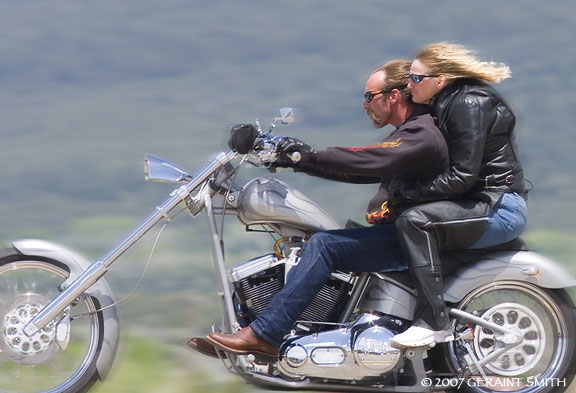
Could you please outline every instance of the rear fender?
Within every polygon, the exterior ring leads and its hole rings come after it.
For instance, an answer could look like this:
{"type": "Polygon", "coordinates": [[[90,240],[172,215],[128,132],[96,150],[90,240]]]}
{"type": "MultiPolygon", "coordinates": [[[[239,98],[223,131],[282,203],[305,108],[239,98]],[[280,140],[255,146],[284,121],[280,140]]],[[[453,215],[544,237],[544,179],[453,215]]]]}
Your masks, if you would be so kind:
{"type": "MultiPolygon", "coordinates": [[[[50,241],[26,239],[11,242],[16,251],[26,256],[35,257],[43,257],[58,261],[66,265],[70,273],[69,280],[73,280],[81,274],[91,263],[78,253],[62,245],[50,241]]],[[[117,312],[115,307],[111,307],[101,311],[103,319],[104,327],[102,334],[103,336],[101,342],[102,346],[96,364],[98,373],[101,380],[105,379],[109,372],[117,350],[119,338],[119,324],[117,312]]],[[[97,299],[99,303],[98,307],[102,309],[115,303],[113,292],[105,280],[101,279],[85,292],[88,295],[97,299]]]]}
{"type": "Polygon", "coordinates": [[[540,287],[552,289],[568,288],[576,286],[576,279],[566,269],[556,262],[536,253],[528,251],[509,251],[490,254],[475,263],[465,265],[459,269],[445,280],[445,290],[444,297],[447,302],[458,303],[472,290],[482,285],[501,280],[511,280],[528,282],[540,287]]]}

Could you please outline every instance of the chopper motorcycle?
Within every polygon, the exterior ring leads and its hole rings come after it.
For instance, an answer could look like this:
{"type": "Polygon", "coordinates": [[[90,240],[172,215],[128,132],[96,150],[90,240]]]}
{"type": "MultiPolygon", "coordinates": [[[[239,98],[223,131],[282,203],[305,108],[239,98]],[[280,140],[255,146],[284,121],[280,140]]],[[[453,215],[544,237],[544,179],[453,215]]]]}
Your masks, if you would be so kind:
{"type": "MultiPolygon", "coordinates": [[[[290,390],[362,392],[416,392],[460,389],[476,392],[509,391],[532,393],[566,390],[575,373],[575,307],[566,289],[576,286],[576,280],[558,263],[525,249],[519,240],[499,247],[452,255],[460,263],[445,278],[445,297],[451,318],[455,340],[435,347],[400,350],[390,346],[389,339],[408,328],[414,319],[416,294],[408,272],[370,273],[334,272],[285,338],[277,358],[216,352],[227,368],[252,384],[271,390],[290,390]]],[[[120,337],[115,297],[103,276],[118,258],[159,222],[170,222],[183,208],[194,217],[205,211],[223,311],[222,323],[212,330],[231,333],[247,325],[267,306],[271,297],[282,289],[289,271],[297,262],[302,244],[315,232],[340,228],[317,204],[289,185],[271,176],[254,178],[242,186],[235,185],[236,173],[245,166],[269,167],[275,161],[278,138],[271,133],[277,124],[293,123],[293,111],[285,107],[265,132],[257,123],[258,135],[240,135],[232,151],[220,154],[193,176],[174,164],[149,154],[146,158],[146,179],[180,184],[160,206],[102,258],[91,262],[64,246],[44,240],[17,240],[0,251],[0,392],[21,393],[27,392],[72,393],[86,391],[98,380],[103,380],[111,369],[120,337]],[[270,252],[227,269],[217,215],[235,215],[248,231],[257,229],[271,234],[275,240],[270,252]]]]}

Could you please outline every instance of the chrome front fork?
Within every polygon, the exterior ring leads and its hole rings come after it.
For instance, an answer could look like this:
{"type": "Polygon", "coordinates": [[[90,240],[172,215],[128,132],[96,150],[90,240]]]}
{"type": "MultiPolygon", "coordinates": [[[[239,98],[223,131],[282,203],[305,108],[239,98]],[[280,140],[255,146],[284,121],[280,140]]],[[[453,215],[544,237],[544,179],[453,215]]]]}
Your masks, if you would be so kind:
{"type": "Polygon", "coordinates": [[[23,329],[24,333],[28,336],[32,336],[53,320],[67,307],[72,303],[83,293],[93,285],[107,272],[109,267],[134,244],[139,240],[159,222],[165,218],[170,223],[169,213],[181,203],[186,202],[192,192],[212,176],[215,171],[227,164],[237,155],[233,152],[221,153],[194,177],[191,181],[175,190],[164,204],[160,206],[136,228],[130,233],[113,249],[101,259],[94,262],[76,279],[70,283],[65,282],[62,286],[62,291],[51,300],[23,329]]]}

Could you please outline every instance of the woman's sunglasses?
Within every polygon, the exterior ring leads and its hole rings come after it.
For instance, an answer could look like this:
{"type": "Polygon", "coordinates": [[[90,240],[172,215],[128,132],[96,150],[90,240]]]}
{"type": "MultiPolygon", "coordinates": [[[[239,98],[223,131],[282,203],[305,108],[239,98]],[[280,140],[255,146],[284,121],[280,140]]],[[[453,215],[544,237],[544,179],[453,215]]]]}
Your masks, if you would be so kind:
{"type": "Polygon", "coordinates": [[[410,74],[409,77],[412,82],[416,83],[420,83],[425,78],[436,77],[440,75],[424,75],[414,74],[410,74]]]}

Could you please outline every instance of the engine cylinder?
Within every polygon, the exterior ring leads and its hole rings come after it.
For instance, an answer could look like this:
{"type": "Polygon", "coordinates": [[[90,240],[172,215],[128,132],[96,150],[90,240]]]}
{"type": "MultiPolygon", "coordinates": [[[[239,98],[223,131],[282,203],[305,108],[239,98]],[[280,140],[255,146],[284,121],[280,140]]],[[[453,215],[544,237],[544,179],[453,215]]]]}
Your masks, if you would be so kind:
{"type": "MultiPolygon", "coordinates": [[[[250,260],[231,269],[229,275],[234,286],[236,296],[242,309],[248,316],[248,322],[251,321],[267,307],[272,297],[283,288],[285,277],[286,259],[278,259],[273,253],[250,260]]],[[[351,289],[354,276],[343,273],[334,273],[329,280],[321,289],[313,301],[305,310],[298,319],[302,321],[313,322],[337,322],[343,308],[346,304],[351,289]]]]}

